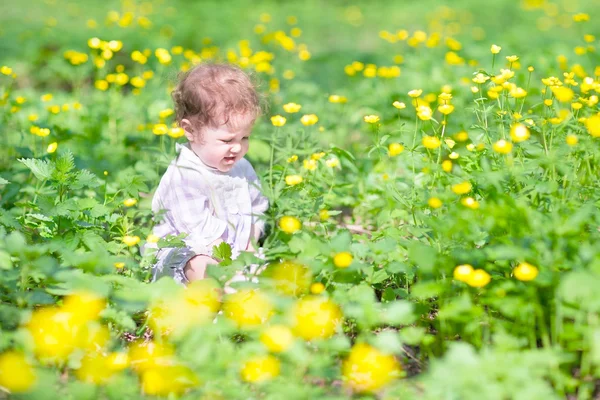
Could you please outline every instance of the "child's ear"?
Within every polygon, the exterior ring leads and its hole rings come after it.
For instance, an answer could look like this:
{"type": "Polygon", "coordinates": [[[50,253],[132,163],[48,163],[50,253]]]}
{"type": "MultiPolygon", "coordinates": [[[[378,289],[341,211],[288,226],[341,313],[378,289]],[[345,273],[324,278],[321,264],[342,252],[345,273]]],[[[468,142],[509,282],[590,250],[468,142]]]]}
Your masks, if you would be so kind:
{"type": "Polygon", "coordinates": [[[191,122],[187,119],[182,119],[180,123],[181,128],[184,129],[185,135],[189,142],[193,142],[196,138],[196,136],[194,128],[191,122]]]}

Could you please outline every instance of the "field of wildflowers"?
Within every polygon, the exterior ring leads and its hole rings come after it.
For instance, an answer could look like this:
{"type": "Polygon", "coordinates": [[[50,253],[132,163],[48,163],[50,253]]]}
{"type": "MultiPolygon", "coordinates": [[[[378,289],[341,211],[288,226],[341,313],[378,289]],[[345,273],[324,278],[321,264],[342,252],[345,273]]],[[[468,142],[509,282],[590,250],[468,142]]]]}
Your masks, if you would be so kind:
{"type": "Polygon", "coordinates": [[[0,399],[131,399],[164,397],[188,399],[530,399],[600,399],[600,23],[600,0],[434,1],[381,3],[244,1],[167,2],[160,0],[90,2],[47,0],[28,5],[0,4],[0,399]],[[159,239],[152,234],[151,196],[184,134],[174,121],[170,95],[177,73],[201,61],[228,61],[252,73],[265,96],[265,112],[254,129],[248,155],[272,204],[267,216],[268,232],[261,243],[268,265],[257,281],[239,284],[237,293],[222,296],[219,289],[238,270],[258,260],[249,252],[232,261],[227,245],[217,249],[222,262],[208,270],[211,278],[182,288],[167,278],[150,283],[153,254],[141,254],[144,243],[178,247],[182,237],[159,239]]]}

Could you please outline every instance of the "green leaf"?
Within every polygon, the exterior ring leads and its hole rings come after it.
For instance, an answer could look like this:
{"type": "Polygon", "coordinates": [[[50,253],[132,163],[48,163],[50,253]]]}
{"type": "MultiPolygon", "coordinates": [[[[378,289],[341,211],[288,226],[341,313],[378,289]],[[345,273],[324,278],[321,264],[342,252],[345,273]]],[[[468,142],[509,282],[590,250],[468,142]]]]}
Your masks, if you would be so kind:
{"type": "Polygon", "coordinates": [[[94,188],[100,186],[101,182],[97,176],[91,172],[87,170],[80,170],[75,177],[75,179],[71,186],[74,189],[79,189],[85,187],[94,188]]]}
{"type": "Polygon", "coordinates": [[[0,178],[0,185],[5,185],[10,183],[11,182],[1,177],[0,178]]]}
{"type": "Polygon", "coordinates": [[[231,246],[227,243],[226,242],[222,242],[217,246],[213,246],[213,257],[223,261],[231,262],[231,258],[232,254],[231,246]]]}
{"type": "Polygon", "coordinates": [[[408,325],[414,322],[415,318],[414,311],[414,305],[410,302],[401,300],[397,300],[387,304],[385,306],[383,309],[383,318],[384,322],[388,324],[393,326],[404,325],[408,325]]]}
{"type": "Polygon", "coordinates": [[[408,247],[408,251],[409,259],[422,271],[427,272],[431,272],[433,269],[436,261],[437,251],[432,247],[419,242],[414,242],[408,247]]]}
{"type": "Polygon", "coordinates": [[[420,343],[425,334],[425,328],[421,327],[410,326],[405,328],[400,331],[400,336],[402,340],[406,343],[410,345],[416,345],[420,343]]]}
{"type": "Polygon", "coordinates": [[[30,169],[32,173],[36,176],[37,179],[42,180],[47,180],[51,178],[55,168],[51,163],[45,160],[34,159],[28,158],[30,159],[18,159],[19,162],[23,163],[26,167],[30,169]]]}

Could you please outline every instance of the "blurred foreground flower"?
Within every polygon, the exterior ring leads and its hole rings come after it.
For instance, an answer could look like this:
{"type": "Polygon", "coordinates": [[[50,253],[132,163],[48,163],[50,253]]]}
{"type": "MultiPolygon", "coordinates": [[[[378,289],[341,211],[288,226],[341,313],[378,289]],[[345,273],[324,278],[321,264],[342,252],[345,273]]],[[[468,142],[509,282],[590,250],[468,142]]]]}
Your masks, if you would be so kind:
{"type": "Polygon", "coordinates": [[[361,393],[366,392],[375,392],[382,388],[400,376],[401,367],[393,355],[385,354],[376,348],[365,343],[357,343],[352,348],[349,355],[342,363],[342,374],[346,383],[353,391],[361,393]]]}
{"type": "Polygon", "coordinates": [[[302,225],[301,221],[298,218],[290,216],[283,216],[279,221],[279,228],[286,233],[291,234],[292,234],[301,229],[302,225]]]}
{"type": "Polygon", "coordinates": [[[277,358],[271,355],[259,355],[251,358],[245,361],[240,372],[242,379],[247,382],[254,383],[264,382],[272,379],[276,377],[280,374],[281,364],[277,358]]]}
{"type": "Polygon", "coordinates": [[[294,334],[306,340],[323,339],[329,338],[334,334],[337,327],[341,322],[342,318],[342,313],[338,306],[326,297],[308,295],[297,301],[290,311],[292,319],[292,327],[294,334]]]}

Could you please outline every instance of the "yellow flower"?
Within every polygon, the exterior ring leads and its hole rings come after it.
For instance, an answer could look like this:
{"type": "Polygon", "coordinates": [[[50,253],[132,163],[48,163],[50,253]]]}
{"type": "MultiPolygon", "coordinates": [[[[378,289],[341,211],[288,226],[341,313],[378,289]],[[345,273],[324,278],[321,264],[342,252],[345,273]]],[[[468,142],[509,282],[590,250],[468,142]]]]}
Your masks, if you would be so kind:
{"type": "Polygon", "coordinates": [[[432,117],[432,111],[430,107],[425,105],[421,105],[417,107],[417,115],[419,119],[426,121],[431,119],[432,117]]]}
{"type": "Polygon", "coordinates": [[[519,60],[519,57],[515,55],[511,55],[513,56],[506,56],[507,61],[510,61],[508,62],[513,63],[519,60]]]}
{"type": "Polygon", "coordinates": [[[481,73],[477,73],[473,79],[471,80],[475,83],[482,84],[486,82],[489,78],[488,76],[481,73]]]}
{"type": "Polygon", "coordinates": [[[443,104],[438,107],[438,111],[444,115],[448,115],[454,111],[454,106],[450,104],[443,104]]]}
{"type": "Polygon", "coordinates": [[[161,238],[156,235],[152,234],[149,234],[146,239],[147,242],[150,243],[157,243],[160,239],[161,238]]]}
{"type": "Polygon", "coordinates": [[[129,198],[125,200],[124,199],[123,204],[127,207],[131,207],[137,204],[137,199],[133,198],[129,198]]]}
{"type": "Polygon", "coordinates": [[[12,75],[13,71],[12,68],[11,68],[7,66],[3,66],[1,67],[0,68],[0,73],[7,76],[12,75]]]}
{"type": "Polygon", "coordinates": [[[486,286],[490,282],[491,278],[489,274],[485,271],[481,269],[475,269],[469,276],[465,282],[470,286],[480,288],[486,286]]]}
{"type": "Polygon", "coordinates": [[[344,96],[337,95],[333,94],[335,95],[330,95],[328,99],[330,103],[338,103],[343,104],[347,102],[347,98],[344,96]]]}
{"type": "Polygon", "coordinates": [[[493,54],[497,54],[501,51],[501,47],[494,44],[493,44],[490,49],[491,53],[493,54]]]}
{"type": "Polygon", "coordinates": [[[578,144],[578,137],[574,134],[568,134],[566,137],[566,141],[567,145],[572,146],[574,146],[578,144]]]}
{"type": "Polygon", "coordinates": [[[265,277],[272,285],[279,293],[290,296],[298,296],[303,294],[307,291],[312,280],[312,274],[308,267],[298,262],[288,260],[270,264],[261,276],[265,277]]]}
{"type": "Polygon", "coordinates": [[[342,363],[342,375],[347,385],[354,391],[359,393],[370,392],[375,392],[387,385],[395,379],[399,377],[401,368],[393,355],[385,354],[376,348],[365,343],[357,343],[352,348],[348,356],[342,363]]]}
{"type": "Polygon", "coordinates": [[[317,166],[317,161],[313,159],[306,159],[304,160],[303,161],[303,168],[309,171],[313,171],[316,170],[317,166]]]}
{"type": "Polygon", "coordinates": [[[503,139],[501,139],[494,143],[492,147],[495,152],[502,154],[507,154],[511,153],[513,147],[512,143],[503,139]]]}
{"type": "Polygon", "coordinates": [[[270,352],[277,353],[283,352],[290,348],[294,341],[294,337],[291,329],[286,326],[282,325],[272,325],[264,330],[260,336],[260,340],[267,348],[270,352]]]}
{"type": "Polygon", "coordinates": [[[311,159],[317,161],[324,157],[327,154],[324,152],[316,152],[318,153],[314,153],[311,155],[311,159]]]}
{"type": "Polygon", "coordinates": [[[513,273],[515,277],[519,280],[524,281],[529,281],[534,280],[537,276],[539,272],[538,268],[526,262],[522,262],[514,269],[513,273]]]}
{"type": "Polygon", "coordinates": [[[440,147],[441,143],[439,139],[437,137],[425,135],[422,140],[422,144],[428,149],[435,149],[440,147]]]}
{"type": "Polygon", "coordinates": [[[294,162],[298,160],[298,156],[297,155],[293,155],[287,159],[287,162],[290,163],[294,162]]]}
{"type": "Polygon", "coordinates": [[[271,355],[259,355],[251,358],[245,361],[240,372],[242,380],[252,383],[257,383],[271,380],[280,374],[281,364],[277,358],[271,355]]]}
{"type": "Polygon", "coordinates": [[[169,129],[168,135],[172,138],[176,139],[184,136],[185,135],[185,131],[183,128],[179,127],[173,127],[169,129]]]}
{"type": "Polygon", "coordinates": [[[240,328],[246,328],[259,326],[267,322],[273,314],[274,307],[268,296],[258,289],[242,289],[230,295],[225,299],[223,306],[223,313],[225,317],[232,321],[240,328]]]}
{"type": "Polygon", "coordinates": [[[452,160],[454,160],[459,158],[460,156],[460,154],[456,152],[452,152],[447,156],[452,160]]]}
{"type": "Polygon", "coordinates": [[[460,142],[464,142],[468,140],[469,138],[468,133],[464,131],[461,131],[454,135],[455,139],[460,142]]]}
{"type": "Polygon", "coordinates": [[[153,133],[154,134],[158,136],[167,134],[169,131],[169,129],[166,124],[160,123],[159,124],[155,124],[152,131],[153,133]]]}
{"type": "Polygon", "coordinates": [[[36,114],[31,114],[28,116],[28,120],[32,122],[34,122],[38,120],[39,118],[40,117],[36,114]]]}
{"type": "Polygon", "coordinates": [[[109,83],[105,80],[97,80],[96,79],[95,84],[96,89],[103,91],[105,91],[108,89],[109,85],[109,83]]]}
{"type": "Polygon", "coordinates": [[[283,107],[284,111],[288,113],[295,113],[299,111],[302,107],[301,105],[292,102],[290,103],[284,104],[283,107]]]}
{"type": "Polygon", "coordinates": [[[600,115],[597,114],[590,117],[585,121],[585,125],[590,135],[595,138],[600,137],[600,115]]]}
{"type": "Polygon", "coordinates": [[[368,116],[364,116],[364,121],[371,124],[374,124],[380,121],[380,120],[379,116],[373,115],[366,115],[368,116]]]}
{"type": "Polygon", "coordinates": [[[474,270],[474,269],[471,265],[467,264],[462,264],[464,265],[460,265],[456,266],[453,272],[454,279],[459,281],[466,282],[467,282],[474,270]]]}
{"type": "Polygon", "coordinates": [[[470,182],[466,181],[463,182],[458,184],[453,185],[451,188],[454,193],[460,195],[466,194],[472,191],[472,186],[470,182]]]}
{"type": "Polygon", "coordinates": [[[164,119],[165,119],[174,114],[174,113],[173,109],[167,108],[168,109],[161,110],[159,113],[159,118],[164,119]]]}
{"type": "Polygon", "coordinates": [[[404,147],[402,144],[398,143],[390,143],[388,147],[388,153],[391,158],[400,154],[404,151],[404,147]]]}
{"type": "Polygon", "coordinates": [[[518,143],[529,139],[530,137],[530,131],[525,125],[518,123],[512,126],[510,130],[510,135],[513,142],[518,143]]]}
{"type": "Polygon", "coordinates": [[[304,126],[308,126],[316,124],[318,121],[318,117],[314,114],[306,114],[308,115],[303,115],[300,120],[301,122],[304,126]]]}
{"type": "Polygon", "coordinates": [[[551,89],[556,99],[560,102],[564,103],[569,102],[573,99],[574,95],[574,93],[572,89],[567,87],[561,86],[557,87],[552,87],[551,89]]]}
{"type": "Polygon", "coordinates": [[[428,204],[430,208],[436,209],[442,207],[443,203],[442,202],[439,198],[435,197],[432,197],[428,199],[428,204]]]}
{"type": "Polygon", "coordinates": [[[352,264],[353,258],[352,254],[349,252],[342,252],[335,254],[335,255],[333,259],[334,265],[339,268],[346,268],[348,267],[352,264]]]}
{"type": "Polygon", "coordinates": [[[338,306],[326,297],[308,295],[298,300],[290,311],[292,319],[292,329],[295,335],[305,340],[324,339],[331,337],[340,323],[342,318],[342,314],[338,306]]]}
{"type": "Polygon", "coordinates": [[[271,122],[273,126],[279,127],[284,126],[286,123],[286,118],[280,115],[276,115],[271,117],[271,122]]]}
{"type": "Polygon", "coordinates": [[[314,283],[310,286],[310,292],[313,294],[319,294],[326,290],[325,286],[322,283],[318,282],[314,283]]]}
{"type": "Polygon", "coordinates": [[[123,237],[122,241],[129,247],[137,245],[140,241],[140,238],[137,236],[131,236],[127,235],[123,237]]]}
{"type": "Polygon", "coordinates": [[[49,153],[49,154],[53,153],[57,150],[58,146],[58,143],[56,142],[52,142],[54,143],[49,144],[47,148],[47,153],[49,153]]]}
{"type": "Polygon", "coordinates": [[[295,233],[296,232],[301,229],[302,225],[302,223],[298,218],[290,216],[283,216],[279,221],[279,228],[286,233],[291,234],[295,233]]]}
{"type": "Polygon", "coordinates": [[[409,97],[414,98],[418,98],[422,93],[423,92],[422,89],[414,89],[408,92],[409,97]]]}
{"type": "Polygon", "coordinates": [[[406,107],[405,103],[397,101],[394,101],[392,105],[396,108],[400,110],[401,109],[405,109],[406,107]]]}
{"type": "Polygon", "coordinates": [[[452,171],[452,167],[453,167],[452,161],[448,160],[444,160],[442,163],[442,167],[443,171],[448,172],[448,173],[452,171]]]}
{"type": "Polygon", "coordinates": [[[299,184],[303,182],[303,177],[299,175],[289,175],[285,177],[285,181],[287,185],[292,186],[299,184]]]}
{"type": "Polygon", "coordinates": [[[129,346],[129,352],[130,362],[133,369],[140,374],[153,370],[171,361],[174,354],[174,348],[166,342],[156,342],[152,341],[148,343],[136,342],[129,346]]]}
{"type": "Polygon", "coordinates": [[[115,261],[114,266],[117,269],[121,269],[125,267],[125,263],[123,262],[116,262],[115,261]]]}
{"type": "Polygon", "coordinates": [[[526,97],[527,96],[527,92],[522,88],[518,87],[514,87],[514,88],[510,90],[510,94],[513,98],[517,98],[517,99],[526,97]]]}
{"type": "Polygon", "coordinates": [[[327,167],[331,168],[335,168],[340,166],[340,162],[338,158],[333,157],[328,159],[325,161],[327,167]]]}
{"type": "Polygon", "coordinates": [[[16,351],[7,351],[7,352],[0,354],[0,386],[6,389],[12,393],[23,393],[29,391],[34,385],[37,379],[35,371],[32,366],[27,360],[24,354],[16,351]]]}
{"type": "Polygon", "coordinates": [[[479,208],[479,203],[472,197],[466,197],[462,199],[461,200],[461,204],[466,207],[468,208],[475,209],[479,208]]]}

